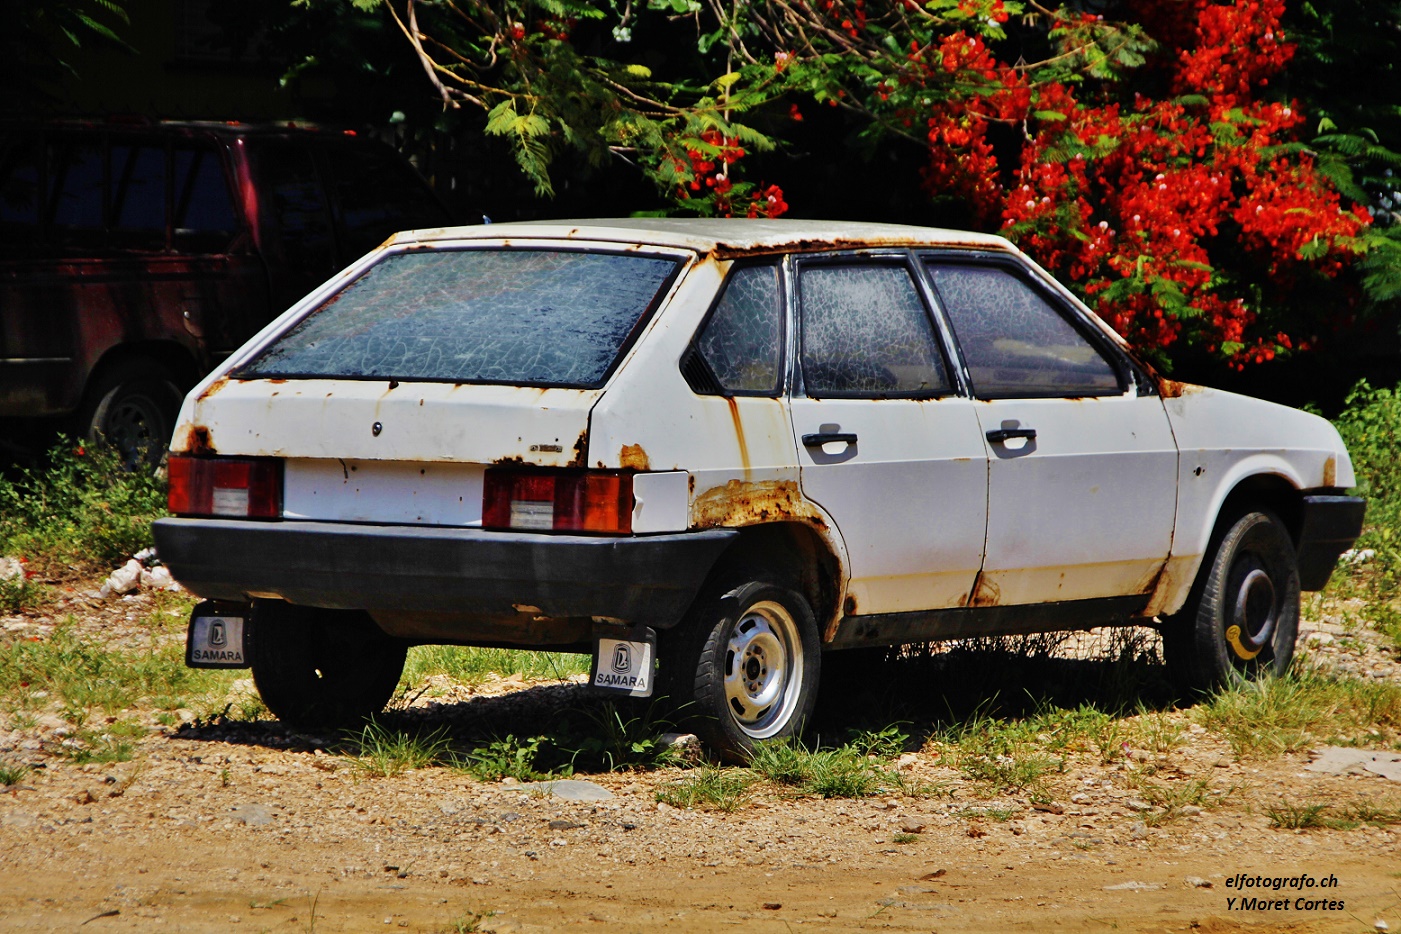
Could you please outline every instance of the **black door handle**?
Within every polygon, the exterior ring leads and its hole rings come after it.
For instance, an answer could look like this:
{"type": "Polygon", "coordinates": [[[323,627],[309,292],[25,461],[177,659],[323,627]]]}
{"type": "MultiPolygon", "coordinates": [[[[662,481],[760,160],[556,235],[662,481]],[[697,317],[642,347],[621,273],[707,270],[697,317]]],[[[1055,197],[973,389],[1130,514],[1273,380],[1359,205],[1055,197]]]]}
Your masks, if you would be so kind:
{"type": "Polygon", "coordinates": [[[1031,428],[1004,428],[986,431],[986,436],[989,442],[996,443],[1002,443],[1008,440],[1017,438],[1033,440],[1038,436],[1036,430],[1031,428]]]}
{"type": "Polygon", "coordinates": [[[840,432],[820,432],[802,435],[802,441],[804,445],[809,447],[825,445],[830,442],[841,442],[847,444],[854,444],[858,441],[856,433],[840,432]]]}

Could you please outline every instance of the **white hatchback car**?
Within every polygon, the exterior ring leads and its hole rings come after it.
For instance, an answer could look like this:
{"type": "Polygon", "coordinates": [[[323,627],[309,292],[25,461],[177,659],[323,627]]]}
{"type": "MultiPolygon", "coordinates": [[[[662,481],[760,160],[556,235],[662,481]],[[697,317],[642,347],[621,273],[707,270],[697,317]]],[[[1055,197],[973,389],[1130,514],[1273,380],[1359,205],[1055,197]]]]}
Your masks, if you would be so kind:
{"type": "Polygon", "coordinates": [[[1108,327],[1007,241],[994,236],[895,226],[794,221],[641,219],[497,225],[400,233],[292,308],[231,357],[186,398],[170,449],[171,517],[154,524],[160,554],[178,580],[207,600],[192,616],[186,659],[194,666],[247,667],[276,716],[303,725],[343,722],[378,711],[393,694],[409,644],[433,643],[593,651],[592,685],[633,696],[669,695],[718,754],[739,758],[757,741],[795,734],[811,711],[825,654],[855,647],[1159,621],[1169,661],[1184,689],[1203,690],[1288,667],[1296,638],[1299,590],[1320,589],[1362,525],[1347,450],[1325,419],[1274,404],[1156,378],[1108,327]]]}

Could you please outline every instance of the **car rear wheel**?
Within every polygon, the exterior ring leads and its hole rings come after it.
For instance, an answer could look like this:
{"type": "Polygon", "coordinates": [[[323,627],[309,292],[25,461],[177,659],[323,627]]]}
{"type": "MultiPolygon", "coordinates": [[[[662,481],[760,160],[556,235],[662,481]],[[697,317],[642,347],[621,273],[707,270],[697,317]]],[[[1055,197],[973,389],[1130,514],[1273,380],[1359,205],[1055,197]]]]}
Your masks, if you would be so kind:
{"type": "Polygon", "coordinates": [[[658,685],[681,717],[718,756],[729,761],[743,762],[759,742],[798,736],[810,716],[815,702],[820,663],[820,649],[815,619],[806,599],[793,590],[769,582],[752,581],[737,585],[712,586],[698,598],[686,620],[676,629],[663,634],[658,685]]]}
{"type": "Polygon", "coordinates": [[[77,429],[89,443],[107,443],[117,451],[128,469],[146,465],[153,467],[160,462],[169,444],[181,399],[181,393],[165,369],[156,364],[130,361],[113,368],[101,376],[89,390],[89,402],[80,413],[77,429]]]}
{"type": "Polygon", "coordinates": [[[254,682],[266,706],[280,720],[300,728],[310,729],[351,725],[382,710],[393,694],[405,664],[407,644],[384,634],[365,613],[297,606],[279,601],[255,601],[250,621],[251,663],[254,682]]]}
{"type": "Polygon", "coordinates": [[[1264,676],[1286,674],[1293,656],[1298,626],[1300,584],[1295,552],[1290,536],[1278,518],[1267,512],[1251,511],[1232,521],[1207,558],[1187,603],[1178,614],[1163,621],[1162,634],[1168,669],[1178,687],[1193,694],[1229,687],[1264,676]]]}

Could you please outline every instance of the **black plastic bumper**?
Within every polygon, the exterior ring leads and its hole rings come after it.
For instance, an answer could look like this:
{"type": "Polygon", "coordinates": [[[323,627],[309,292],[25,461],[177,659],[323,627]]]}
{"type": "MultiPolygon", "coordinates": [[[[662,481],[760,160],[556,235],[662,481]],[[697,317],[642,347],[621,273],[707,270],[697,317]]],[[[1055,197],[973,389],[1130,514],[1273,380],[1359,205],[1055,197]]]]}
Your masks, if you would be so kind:
{"type": "Polygon", "coordinates": [[[276,597],[301,605],[400,613],[419,613],[461,618],[501,618],[524,613],[552,618],[605,617],[666,628],[682,618],[718,557],[739,533],[729,529],[622,538],[484,531],[474,529],[367,525],[297,521],[265,522],[217,519],[172,518],[155,521],[153,528],[160,557],[181,584],[205,598],[242,601],[253,597],[276,597]]]}
{"type": "Polygon", "coordinates": [[[1302,517],[1297,551],[1301,590],[1309,591],[1321,590],[1326,584],[1336,564],[1338,557],[1354,543],[1361,531],[1365,510],[1365,500],[1355,496],[1323,494],[1311,494],[1303,496],[1302,517]]]}

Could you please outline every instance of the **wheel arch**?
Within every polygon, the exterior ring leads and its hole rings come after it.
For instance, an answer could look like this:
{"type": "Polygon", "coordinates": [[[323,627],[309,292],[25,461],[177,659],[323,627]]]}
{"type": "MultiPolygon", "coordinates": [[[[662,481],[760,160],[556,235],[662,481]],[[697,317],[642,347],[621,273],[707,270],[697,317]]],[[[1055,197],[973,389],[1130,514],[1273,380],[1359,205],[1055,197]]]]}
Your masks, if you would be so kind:
{"type": "Polygon", "coordinates": [[[188,391],[202,376],[203,370],[198,360],[182,345],[173,341],[143,341],[118,344],[108,349],[91,368],[84,383],[84,400],[88,399],[93,391],[109,373],[123,366],[145,362],[159,366],[174,378],[182,394],[188,391]]]}
{"type": "Polygon", "coordinates": [[[1264,509],[1276,515],[1284,525],[1292,542],[1297,547],[1302,529],[1302,487],[1297,476],[1287,464],[1272,458],[1255,463],[1244,461],[1217,489],[1211,507],[1204,511],[1199,525],[1186,536],[1180,524],[1172,555],[1160,577],[1158,589],[1150,605],[1150,612],[1165,615],[1176,613],[1186,604],[1202,572],[1204,562],[1235,518],[1253,509],[1264,509]]]}
{"type": "Polygon", "coordinates": [[[740,536],[716,561],[710,576],[734,575],[745,568],[762,567],[778,576],[778,581],[799,591],[808,602],[818,623],[819,633],[826,633],[830,623],[840,615],[840,606],[845,584],[842,560],[828,538],[807,522],[783,521],[744,526],[738,529],[740,536]]]}

